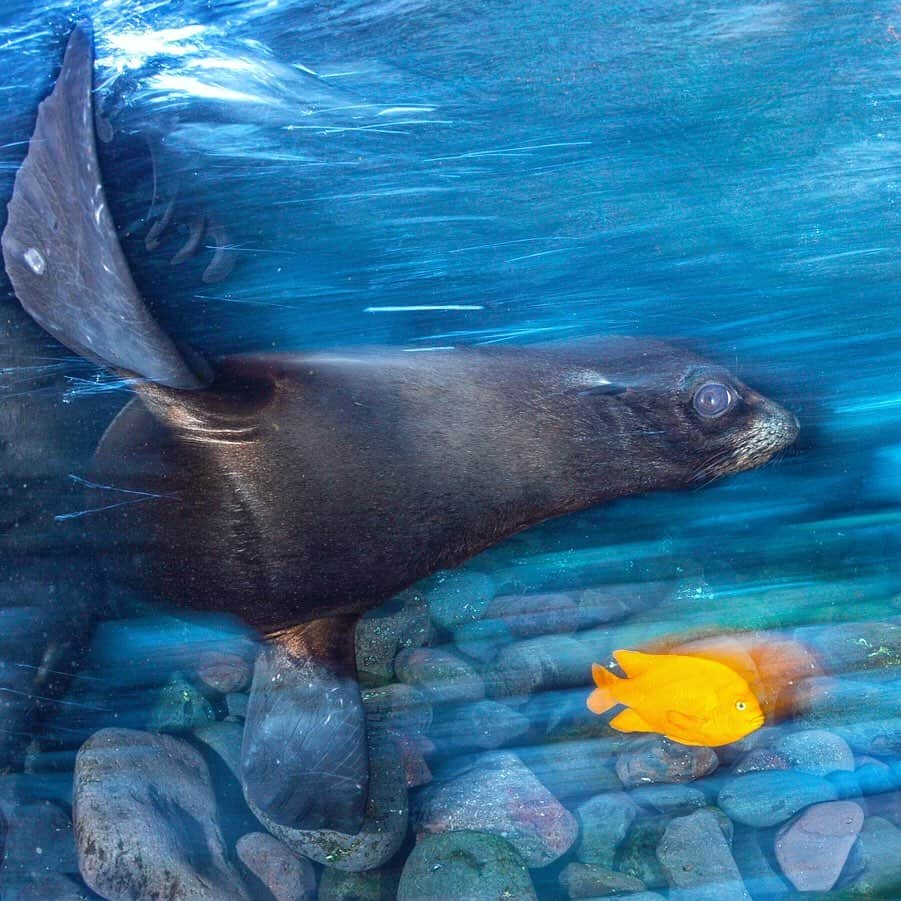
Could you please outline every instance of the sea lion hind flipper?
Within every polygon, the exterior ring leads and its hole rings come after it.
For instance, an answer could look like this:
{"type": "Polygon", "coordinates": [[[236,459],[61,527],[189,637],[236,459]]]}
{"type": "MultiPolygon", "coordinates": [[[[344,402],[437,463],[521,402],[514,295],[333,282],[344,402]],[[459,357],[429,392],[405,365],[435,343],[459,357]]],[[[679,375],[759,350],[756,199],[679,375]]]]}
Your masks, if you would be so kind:
{"type": "Polygon", "coordinates": [[[369,761],[364,714],[354,660],[354,640],[356,616],[323,618],[288,630],[270,639],[257,658],[245,724],[241,764],[244,793],[251,807],[278,824],[297,829],[329,829],[355,835],[363,824],[369,785],[369,761]]]}
{"type": "Polygon", "coordinates": [[[90,23],[78,23],[69,38],[61,70],[52,93],[41,103],[27,154],[17,174],[2,243],[5,266],[21,304],[38,324],[77,354],[106,367],[131,373],[174,388],[193,389],[203,387],[209,381],[199,361],[192,367],[150,314],[132,279],[105,199],[96,149],[92,98],[93,46],[90,23]]]}

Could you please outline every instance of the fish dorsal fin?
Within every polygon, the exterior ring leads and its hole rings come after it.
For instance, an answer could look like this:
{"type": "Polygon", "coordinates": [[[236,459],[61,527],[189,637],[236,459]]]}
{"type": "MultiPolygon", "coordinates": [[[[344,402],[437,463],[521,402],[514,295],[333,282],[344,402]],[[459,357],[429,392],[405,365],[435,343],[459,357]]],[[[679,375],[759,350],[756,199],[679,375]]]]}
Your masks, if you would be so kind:
{"type": "Polygon", "coordinates": [[[655,664],[659,655],[646,654],[638,651],[622,650],[617,650],[612,654],[615,660],[629,678],[634,678],[638,677],[652,668],[655,664]]]}
{"type": "Polygon", "coordinates": [[[128,372],[173,388],[193,389],[204,387],[208,379],[194,370],[147,310],[131,276],[105,199],[96,150],[92,97],[93,47],[90,23],[78,23],[69,38],[61,70],[52,93],[41,103],[27,155],[17,174],[2,243],[5,266],[20,302],[33,319],[55,338],[80,355],[107,368],[128,372]]]}

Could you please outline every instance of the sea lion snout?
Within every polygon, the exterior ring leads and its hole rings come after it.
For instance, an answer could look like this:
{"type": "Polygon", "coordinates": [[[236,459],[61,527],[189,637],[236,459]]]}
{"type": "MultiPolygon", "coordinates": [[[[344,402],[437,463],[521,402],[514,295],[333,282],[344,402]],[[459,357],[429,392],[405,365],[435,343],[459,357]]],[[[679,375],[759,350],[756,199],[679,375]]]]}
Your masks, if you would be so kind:
{"type": "Polygon", "coordinates": [[[705,481],[723,475],[739,473],[763,465],[775,455],[795,442],[800,434],[800,423],[794,414],[777,403],[743,386],[742,391],[742,410],[739,422],[729,440],[733,450],[720,461],[715,473],[708,467],[699,473],[698,480],[705,481]]]}
{"type": "Polygon", "coordinates": [[[773,453],[791,445],[797,440],[800,434],[800,423],[796,415],[779,404],[753,391],[746,391],[746,401],[752,409],[756,423],[755,430],[761,434],[761,440],[765,440],[773,446],[773,453]]]}

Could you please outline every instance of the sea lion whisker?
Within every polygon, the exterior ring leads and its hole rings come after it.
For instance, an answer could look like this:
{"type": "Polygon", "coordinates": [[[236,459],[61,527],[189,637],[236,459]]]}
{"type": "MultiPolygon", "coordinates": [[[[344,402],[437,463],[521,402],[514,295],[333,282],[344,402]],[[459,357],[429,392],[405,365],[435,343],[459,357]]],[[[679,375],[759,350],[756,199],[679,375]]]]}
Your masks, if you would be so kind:
{"type": "Polygon", "coordinates": [[[70,473],[69,479],[85,487],[93,489],[114,491],[128,494],[141,495],[148,498],[160,498],[174,495],[164,493],[143,491],[139,490],[123,488],[94,482],[74,474],[70,473]]]}
{"type": "Polygon", "coordinates": [[[149,495],[147,496],[122,501],[114,504],[106,505],[101,507],[91,508],[75,512],[54,515],[54,521],[58,522],[62,522],[83,517],[91,514],[104,512],[135,504],[143,503],[150,500],[165,498],[173,495],[149,495]]]}

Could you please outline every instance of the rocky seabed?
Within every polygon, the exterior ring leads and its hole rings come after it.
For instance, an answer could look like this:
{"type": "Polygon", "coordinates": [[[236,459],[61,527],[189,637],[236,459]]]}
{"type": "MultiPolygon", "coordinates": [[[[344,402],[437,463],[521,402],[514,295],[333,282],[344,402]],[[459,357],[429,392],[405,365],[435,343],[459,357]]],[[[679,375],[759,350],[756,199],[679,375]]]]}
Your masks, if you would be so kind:
{"type": "Polygon", "coordinates": [[[431,579],[360,621],[356,649],[371,745],[372,783],[366,822],[359,834],[294,830],[271,823],[245,803],[238,764],[255,649],[246,641],[208,648],[157,692],[144,729],[102,728],[80,746],[73,773],[32,766],[0,778],[3,854],[0,884],[3,899],[310,899],[487,899],[576,898],[660,899],[901,898],[901,627],[890,614],[878,622],[818,622],[783,632],[755,632],[757,642],[799,642],[810,651],[778,687],[791,689],[791,714],[736,744],[717,749],[685,747],[655,736],[619,734],[585,709],[592,661],[607,661],[613,649],[638,646],[640,637],[677,631],[687,609],[704,602],[703,589],[662,583],[548,591],[508,584],[485,573],[462,569],[431,579]]]}

